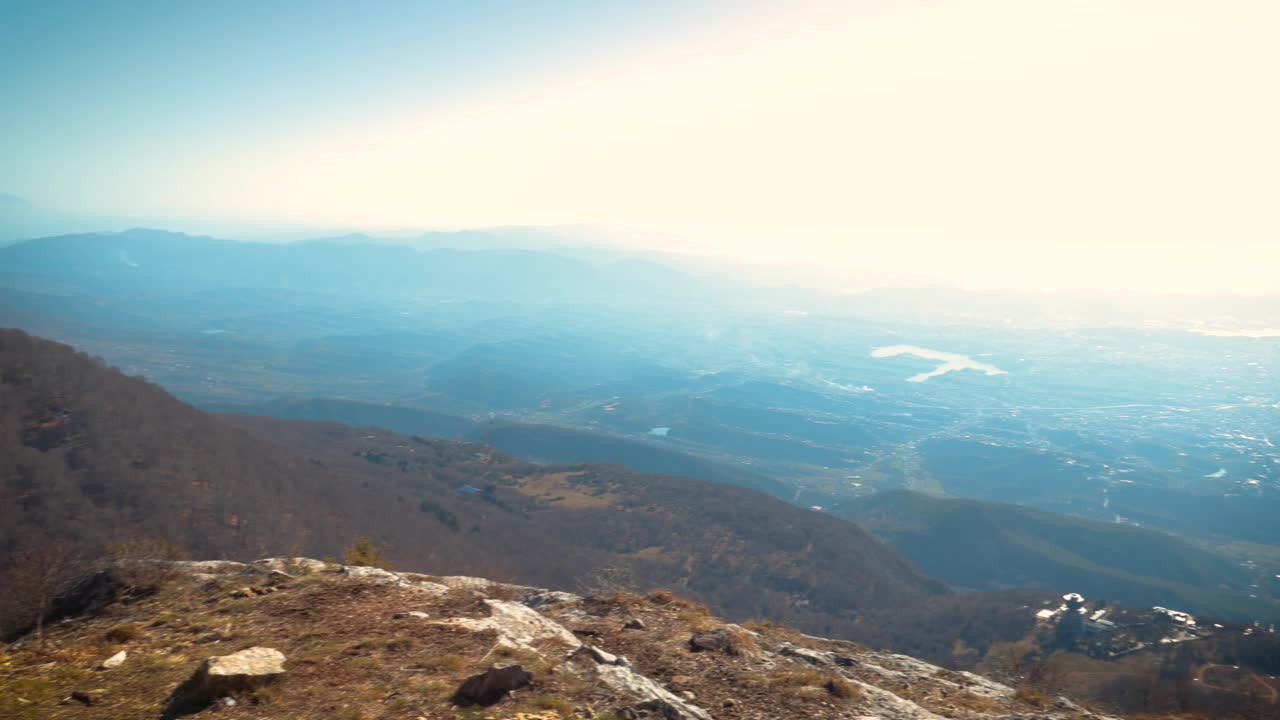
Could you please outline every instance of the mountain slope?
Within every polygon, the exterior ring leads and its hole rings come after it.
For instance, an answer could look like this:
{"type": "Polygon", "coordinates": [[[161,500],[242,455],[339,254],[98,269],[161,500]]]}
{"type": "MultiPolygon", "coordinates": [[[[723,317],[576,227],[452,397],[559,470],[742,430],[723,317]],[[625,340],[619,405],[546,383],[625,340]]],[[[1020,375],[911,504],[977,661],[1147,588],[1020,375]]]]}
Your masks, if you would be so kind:
{"type": "Polygon", "coordinates": [[[601,433],[547,425],[493,421],[477,423],[462,417],[417,408],[326,398],[294,399],[281,398],[256,406],[206,406],[209,410],[257,414],[280,418],[333,421],[353,426],[378,427],[404,434],[462,439],[490,446],[520,458],[542,463],[567,463],[598,462],[619,464],[641,472],[681,476],[745,487],[782,498],[791,496],[787,486],[765,475],[636,440],[601,433]]]}
{"type": "MultiPolygon", "coordinates": [[[[265,717],[394,719],[415,717],[568,720],[572,718],[664,718],[676,720],[733,720],[793,718],[927,720],[955,717],[977,720],[1090,720],[1100,717],[1061,697],[1057,699],[850,643],[803,635],[789,628],[767,624],[731,625],[667,591],[587,597],[465,576],[432,576],[294,558],[272,558],[251,563],[187,562],[167,565],[173,575],[154,592],[127,602],[115,602],[52,627],[46,648],[28,640],[9,649],[0,678],[0,716],[14,720],[75,720],[81,718],[265,717]],[[256,683],[186,684],[207,658],[234,655],[254,647],[253,656],[279,658],[256,683]],[[516,680],[488,696],[467,691],[469,678],[512,664],[499,675],[516,680]],[[110,667],[93,670],[111,656],[110,667]]],[[[117,574],[108,570],[101,584],[110,584],[117,574]]]]}
{"type": "Polygon", "coordinates": [[[0,333],[0,558],[45,537],[65,538],[92,553],[108,543],[142,534],[163,536],[205,556],[243,558],[290,551],[332,556],[359,534],[390,544],[392,557],[403,567],[455,573],[467,571],[515,581],[570,588],[605,565],[623,566],[641,587],[670,586],[732,616],[784,619],[813,630],[851,633],[861,612],[913,603],[946,591],[851,522],[799,509],[754,491],[691,479],[637,473],[615,465],[543,466],[522,462],[484,446],[322,423],[202,413],[140,379],[130,378],[66,347],[11,330],[0,333]]]}
{"type": "Polygon", "coordinates": [[[1190,611],[1243,619],[1275,616],[1278,610],[1271,604],[1251,598],[1242,589],[1250,582],[1247,571],[1221,557],[1168,534],[1128,525],[1105,523],[1008,504],[934,497],[907,491],[890,491],[851,501],[832,509],[833,513],[863,525],[928,572],[958,586],[987,590],[1019,586],[1045,587],[1142,606],[1165,605],[1190,611]]]}

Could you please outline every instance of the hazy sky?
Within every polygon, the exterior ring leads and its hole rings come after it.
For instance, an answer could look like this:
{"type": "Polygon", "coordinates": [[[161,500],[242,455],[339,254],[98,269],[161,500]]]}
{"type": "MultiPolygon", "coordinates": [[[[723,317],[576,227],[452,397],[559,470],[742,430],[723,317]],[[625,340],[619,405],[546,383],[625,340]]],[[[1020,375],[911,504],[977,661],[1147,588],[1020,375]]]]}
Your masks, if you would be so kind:
{"type": "Polygon", "coordinates": [[[904,272],[976,286],[1280,291],[1280,3],[1273,0],[903,0],[817,2],[297,2],[0,2],[0,188],[45,207],[156,216],[214,217],[368,228],[595,222],[665,229],[634,236],[665,248],[904,272]]]}

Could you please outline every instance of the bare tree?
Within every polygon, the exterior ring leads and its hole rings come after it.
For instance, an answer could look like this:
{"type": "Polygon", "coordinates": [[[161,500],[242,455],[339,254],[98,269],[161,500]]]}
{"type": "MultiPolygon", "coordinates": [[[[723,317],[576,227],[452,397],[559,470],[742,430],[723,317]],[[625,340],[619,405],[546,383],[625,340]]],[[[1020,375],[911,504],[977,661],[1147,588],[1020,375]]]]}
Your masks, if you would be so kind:
{"type": "Polygon", "coordinates": [[[74,581],[84,572],[86,565],[82,555],[68,541],[48,540],[28,544],[19,548],[12,557],[5,574],[2,602],[14,628],[33,625],[39,645],[44,646],[44,624],[53,608],[55,600],[70,589],[74,581]]]}

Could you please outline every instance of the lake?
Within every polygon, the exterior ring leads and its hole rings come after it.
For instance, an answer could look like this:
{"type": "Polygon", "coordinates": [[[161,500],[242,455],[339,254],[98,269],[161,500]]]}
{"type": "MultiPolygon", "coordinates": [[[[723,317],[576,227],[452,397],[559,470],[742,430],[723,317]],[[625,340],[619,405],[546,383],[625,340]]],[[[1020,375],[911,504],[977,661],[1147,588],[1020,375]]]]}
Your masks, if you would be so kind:
{"type": "Polygon", "coordinates": [[[990,364],[979,362],[966,355],[908,345],[894,345],[875,348],[870,355],[875,358],[888,358],[903,355],[909,355],[939,362],[938,366],[929,372],[917,374],[908,378],[908,382],[921,382],[953,371],[966,370],[976,370],[990,376],[1003,375],[1008,372],[990,364]]]}

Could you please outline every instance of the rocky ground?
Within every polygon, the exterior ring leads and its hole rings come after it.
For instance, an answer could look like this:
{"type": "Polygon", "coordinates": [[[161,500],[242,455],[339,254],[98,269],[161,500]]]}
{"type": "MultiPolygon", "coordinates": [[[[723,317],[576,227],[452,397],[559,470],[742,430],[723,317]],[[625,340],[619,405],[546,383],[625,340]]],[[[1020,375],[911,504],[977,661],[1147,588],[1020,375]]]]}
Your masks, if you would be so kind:
{"type": "Polygon", "coordinates": [[[44,643],[29,635],[0,653],[0,718],[170,718],[193,716],[358,720],[381,718],[537,720],[665,718],[671,720],[818,718],[921,720],[937,718],[1016,718],[1038,720],[1100,717],[1068,701],[1013,689],[975,675],[950,671],[905,656],[871,651],[853,643],[816,638],[770,624],[727,625],[710,616],[703,607],[663,592],[586,597],[465,577],[437,577],[294,558],[244,564],[221,561],[172,563],[144,568],[148,583],[118,581],[140,573],[113,571],[91,591],[110,600],[92,612],[48,627],[44,643]]]}

